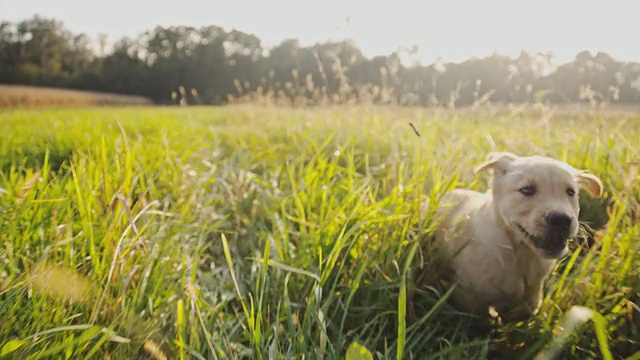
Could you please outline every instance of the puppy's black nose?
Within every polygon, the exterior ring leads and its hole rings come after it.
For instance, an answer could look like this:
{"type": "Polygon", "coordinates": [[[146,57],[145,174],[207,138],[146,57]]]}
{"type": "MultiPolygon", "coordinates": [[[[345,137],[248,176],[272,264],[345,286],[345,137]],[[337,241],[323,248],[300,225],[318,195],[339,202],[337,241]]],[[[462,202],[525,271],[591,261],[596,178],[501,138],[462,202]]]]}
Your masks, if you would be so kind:
{"type": "Polygon", "coordinates": [[[566,214],[554,212],[545,215],[545,221],[549,227],[558,229],[562,229],[569,228],[572,223],[572,218],[566,214]]]}

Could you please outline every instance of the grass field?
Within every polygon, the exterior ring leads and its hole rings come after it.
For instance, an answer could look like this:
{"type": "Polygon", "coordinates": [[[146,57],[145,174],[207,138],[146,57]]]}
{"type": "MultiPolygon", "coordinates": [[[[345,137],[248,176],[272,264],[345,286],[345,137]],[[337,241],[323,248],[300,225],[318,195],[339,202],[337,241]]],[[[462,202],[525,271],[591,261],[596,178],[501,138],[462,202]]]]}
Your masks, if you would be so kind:
{"type": "Polygon", "coordinates": [[[385,107],[290,109],[243,105],[215,108],[105,108],[17,110],[0,111],[0,358],[221,359],[328,359],[351,358],[417,359],[534,358],[548,358],[561,347],[565,359],[640,359],[640,184],[636,166],[628,163],[640,160],[640,112],[566,111],[550,116],[545,108],[523,112],[476,110],[432,110],[385,107]],[[471,169],[493,150],[552,156],[599,175],[605,184],[605,199],[591,200],[583,195],[581,221],[594,228],[593,239],[575,240],[572,253],[552,274],[541,313],[524,324],[492,324],[489,332],[478,331],[480,320],[454,310],[445,302],[450,285],[440,280],[444,269],[429,251],[429,236],[434,227],[433,212],[440,196],[455,185],[485,190],[487,178],[473,175],[471,169]],[[419,138],[408,124],[412,122],[420,133],[419,138]]]}

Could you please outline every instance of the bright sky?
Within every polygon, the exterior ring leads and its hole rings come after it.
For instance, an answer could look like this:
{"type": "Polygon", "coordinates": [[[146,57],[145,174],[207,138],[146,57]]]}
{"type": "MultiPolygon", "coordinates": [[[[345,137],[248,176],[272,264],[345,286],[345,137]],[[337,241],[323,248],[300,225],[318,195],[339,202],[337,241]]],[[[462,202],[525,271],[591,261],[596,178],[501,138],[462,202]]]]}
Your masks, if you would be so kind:
{"type": "Polygon", "coordinates": [[[297,0],[172,0],[0,0],[0,20],[16,21],[29,17],[36,13],[61,20],[72,32],[84,32],[93,36],[106,32],[112,41],[123,35],[134,35],[158,25],[189,25],[193,26],[216,25],[252,33],[262,39],[265,46],[275,45],[286,38],[298,38],[304,46],[320,41],[352,38],[367,56],[387,55],[401,46],[419,45],[419,59],[426,65],[441,57],[446,61],[463,61],[472,56],[485,56],[496,50],[501,54],[516,55],[523,49],[534,51],[553,51],[557,62],[571,61],[580,50],[606,51],[616,59],[627,61],[640,61],[640,4],[637,0],[404,0],[389,1],[323,0],[319,1],[297,0]]]}

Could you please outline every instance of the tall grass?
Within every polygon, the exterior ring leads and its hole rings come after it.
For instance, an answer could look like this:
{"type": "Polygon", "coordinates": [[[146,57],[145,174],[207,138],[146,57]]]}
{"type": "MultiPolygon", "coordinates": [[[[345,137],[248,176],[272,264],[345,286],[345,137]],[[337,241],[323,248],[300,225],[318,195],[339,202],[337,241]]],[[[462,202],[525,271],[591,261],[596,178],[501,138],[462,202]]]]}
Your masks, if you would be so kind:
{"type": "Polygon", "coordinates": [[[212,359],[366,358],[397,359],[515,357],[552,356],[560,349],[564,359],[639,356],[640,299],[638,178],[629,162],[638,159],[639,118],[633,113],[622,115],[564,113],[544,122],[540,113],[431,110],[389,107],[336,107],[307,110],[244,105],[219,108],[20,110],[0,112],[0,355],[9,358],[189,358],[212,359]],[[442,266],[429,250],[434,210],[441,195],[457,185],[484,190],[487,180],[473,176],[471,170],[491,149],[554,156],[600,175],[606,185],[606,199],[598,201],[583,200],[582,222],[594,227],[590,241],[574,243],[574,253],[554,271],[541,312],[528,322],[507,325],[491,324],[489,332],[476,331],[483,322],[451,308],[446,301],[451,285],[442,266]],[[576,332],[560,333],[577,310],[580,315],[576,332]],[[409,126],[409,121],[421,132],[418,138],[409,126]]]}

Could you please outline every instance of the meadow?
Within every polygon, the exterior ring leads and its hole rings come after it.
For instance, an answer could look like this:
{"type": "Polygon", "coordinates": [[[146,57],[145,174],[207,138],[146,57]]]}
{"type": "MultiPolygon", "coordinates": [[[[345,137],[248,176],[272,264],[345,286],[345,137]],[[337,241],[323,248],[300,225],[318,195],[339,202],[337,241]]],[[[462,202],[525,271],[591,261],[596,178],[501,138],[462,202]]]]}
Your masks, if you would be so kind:
{"type": "Polygon", "coordinates": [[[111,359],[477,359],[486,358],[640,359],[640,179],[635,161],[640,160],[640,112],[597,109],[552,111],[544,107],[453,110],[374,106],[289,108],[246,104],[220,107],[56,108],[3,110],[0,114],[0,358],[111,359]],[[540,312],[528,321],[512,324],[488,323],[453,309],[446,300],[453,285],[446,280],[446,267],[429,251],[435,207],[443,193],[456,186],[485,190],[488,179],[471,171],[491,151],[510,151],[522,155],[538,154],[555,157],[600,176],[606,188],[602,200],[581,196],[581,221],[587,232],[571,244],[571,254],[553,271],[540,312]]]}

